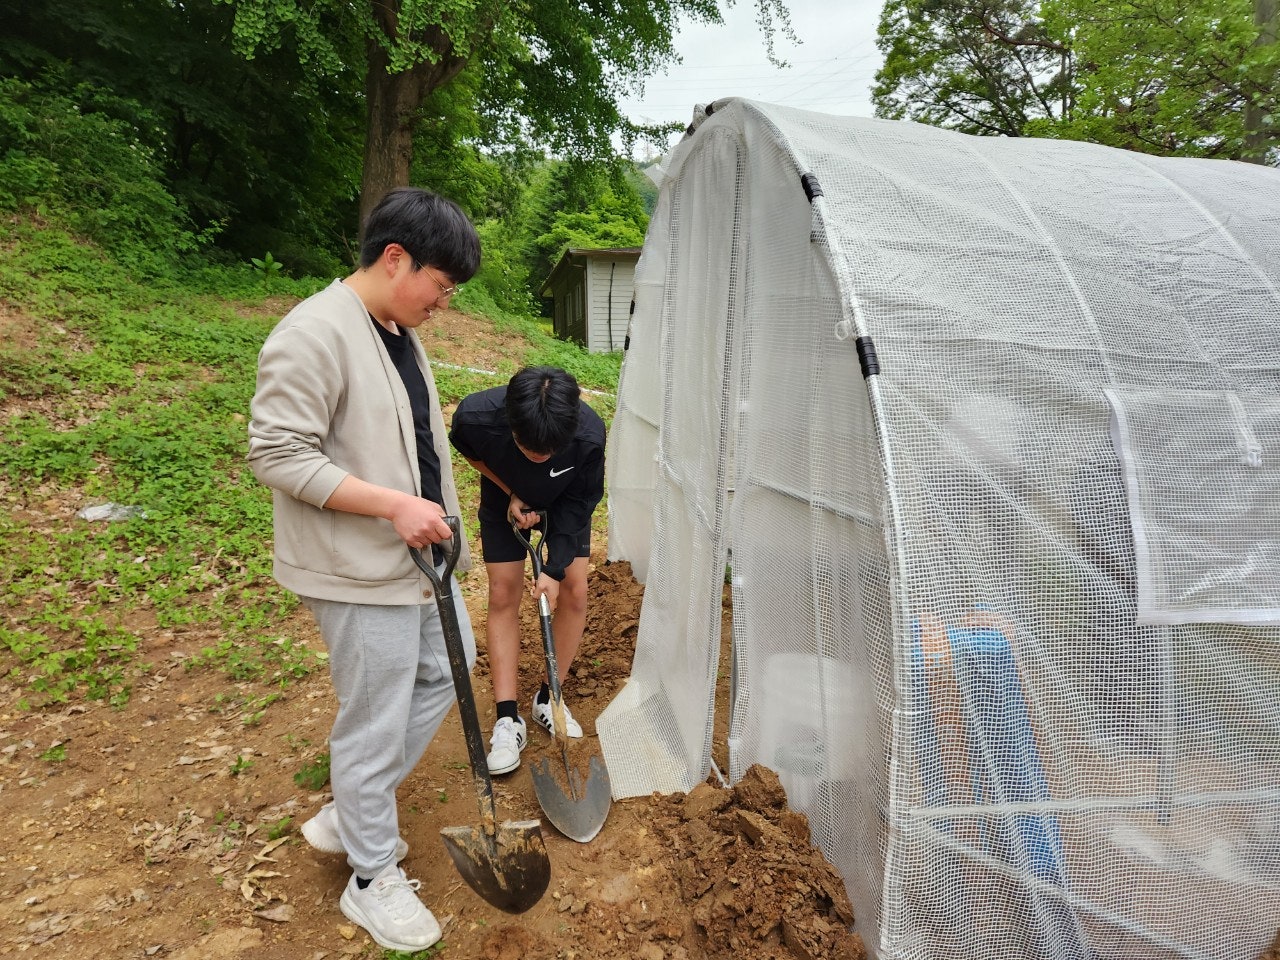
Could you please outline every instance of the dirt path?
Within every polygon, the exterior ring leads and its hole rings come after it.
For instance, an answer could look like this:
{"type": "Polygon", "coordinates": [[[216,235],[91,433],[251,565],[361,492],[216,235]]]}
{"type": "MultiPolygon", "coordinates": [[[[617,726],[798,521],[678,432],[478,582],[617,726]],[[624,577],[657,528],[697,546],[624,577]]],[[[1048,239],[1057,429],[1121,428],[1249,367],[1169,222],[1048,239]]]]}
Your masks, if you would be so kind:
{"type": "MultiPolygon", "coordinates": [[[[184,663],[217,639],[206,634],[154,631],[145,644],[153,669],[122,711],[91,702],[51,711],[21,710],[19,685],[0,682],[0,831],[7,839],[0,854],[0,956],[294,960],[383,955],[336,907],[349,872],[341,858],[315,852],[297,829],[329,796],[297,786],[293,776],[324,751],[335,702],[323,671],[289,684],[258,718],[224,706],[261,686],[238,688],[221,673],[185,670],[184,663]],[[51,764],[41,756],[62,744],[67,760],[51,764]]],[[[411,848],[405,867],[444,926],[444,957],[492,960],[690,960],[736,956],[808,960],[861,957],[861,945],[845,932],[852,918],[838,878],[808,843],[807,822],[788,810],[776,777],[756,770],[732,790],[703,786],[689,794],[616,801],[600,835],[581,845],[543,827],[554,875],[546,898],[517,918],[492,909],[460,881],[439,840],[440,827],[473,824],[478,815],[455,710],[400,795],[402,830],[411,848]]],[[[643,591],[626,564],[607,564],[599,543],[590,579],[592,596],[584,647],[564,692],[591,736],[595,718],[625,681],[630,668],[643,591]]],[[[518,772],[495,780],[500,816],[516,819],[539,817],[526,762],[518,772]]],[[[525,603],[521,696],[526,701],[544,674],[535,610],[525,603]]],[[[483,571],[467,576],[462,591],[480,639],[484,635],[483,571]]],[[[485,733],[494,720],[483,650],[474,677],[485,733]]],[[[9,502],[6,510],[74,512],[55,496],[40,502],[9,502]]],[[[305,611],[288,622],[288,633],[322,649],[305,611]]],[[[465,317],[449,327],[460,343],[481,341],[465,317]]],[[[450,360],[484,367],[485,356],[452,354],[450,360]]],[[[726,767],[722,728],[715,740],[717,762],[726,767]]],[[[533,750],[550,739],[533,730],[533,750]]]]}
{"type": "MultiPolygon", "coordinates": [[[[342,859],[312,851],[295,831],[328,795],[297,788],[292,775],[322,750],[334,705],[326,677],[317,675],[290,686],[253,727],[211,708],[228,685],[218,674],[185,672],[180,661],[196,651],[176,637],[147,685],[122,712],[92,704],[44,714],[7,709],[0,717],[0,829],[11,839],[0,859],[0,955],[211,958],[240,956],[308,960],[329,956],[379,956],[379,952],[335,907],[348,872],[342,859]],[[54,743],[66,744],[68,760],[55,766],[38,759],[54,743]],[[287,816],[293,821],[278,844],[272,828],[287,816]],[[237,757],[252,765],[233,775],[237,757]]],[[[789,809],[773,775],[755,773],[732,791],[703,786],[690,795],[617,801],[599,837],[584,846],[543,828],[554,874],[548,895],[527,913],[515,918],[490,908],[459,881],[438,840],[439,828],[476,822],[475,800],[455,711],[401,794],[403,829],[412,849],[405,865],[445,927],[446,956],[492,960],[562,958],[853,957],[860,951],[843,933],[850,911],[834,873],[808,845],[807,824],[789,809]]],[[[587,730],[628,673],[641,593],[625,564],[599,564],[593,570],[591,615],[582,655],[565,690],[587,730]]],[[[539,816],[526,764],[495,783],[500,814],[517,820],[539,816]]],[[[526,612],[521,689],[532,692],[543,672],[532,608],[526,612]]],[[[484,724],[493,722],[482,657],[475,674],[484,724]]],[[[477,625],[483,624],[478,577],[463,590],[477,625]]],[[[312,626],[299,615],[293,630],[317,644],[312,626]]],[[[533,749],[550,739],[535,731],[533,749]]]]}

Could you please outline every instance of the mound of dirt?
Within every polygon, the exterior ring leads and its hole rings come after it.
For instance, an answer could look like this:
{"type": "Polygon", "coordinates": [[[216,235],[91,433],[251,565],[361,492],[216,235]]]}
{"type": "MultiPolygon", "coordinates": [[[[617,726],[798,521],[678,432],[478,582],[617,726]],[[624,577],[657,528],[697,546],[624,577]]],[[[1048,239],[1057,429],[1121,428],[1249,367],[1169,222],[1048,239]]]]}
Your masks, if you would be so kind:
{"type": "MultiPolygon", "coordinates": [[[[854,916],[839,876],[810,842],[807,818],[788,808],[784,790],[773,772],[756,765],[731,789],[702,784],[687,794],[656,795],[616,803],[605,831],[592,843],[573,850],[582,858],[550,893],[551,913],[561,921],[554,927],[515,920],[485,933],[479,945],[487,960],[721,960],[748,956],[754,960],[862,960],[867,956],[861,938],[849,932],[854,916]]],[[[551,845],[557,868],[567,865],[565,859],[553,838],[551,845]]]]}
{"type": "Polygon", "coordinates": [[[746,956],[768,960],[859,960],[867,955],[861,938],[849,932],[855,918],[840,877],[811,842],[807,817],[788,808],[784,791],[775,773],[756,764],[729,790],[702,784],[689,793],[655,798],[655,828],[672,853],[680,890],[709,958],[746,956]]]}

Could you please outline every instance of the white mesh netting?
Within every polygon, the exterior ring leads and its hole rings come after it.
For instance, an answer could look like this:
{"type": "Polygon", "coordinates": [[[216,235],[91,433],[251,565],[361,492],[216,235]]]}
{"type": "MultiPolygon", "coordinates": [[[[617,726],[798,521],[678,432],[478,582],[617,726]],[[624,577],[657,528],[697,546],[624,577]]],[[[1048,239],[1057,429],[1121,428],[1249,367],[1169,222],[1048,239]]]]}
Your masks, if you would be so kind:
{"type": "Polygon", "coordinates": [[[730,728],[730,779],[757,761],[775,769],[847,885],[868,947],[893,960],[1257,957],[1280,925],[1280,630],[1272,625],[1280,608],[1280,422],[1280,171],[1229,162],[1157,159],[1080,143],[972,138],[912,124],[824,116],[732,99],[721,103],[672,153],[637,273],[635,308],[609,450],[610,554],[631,561],[646,587],[632,678],[597,723],[617,796],[688,789],[708,776],[724,572],[732,569],[734,697],[730,728]],[[880,372],[864,379],[858,352],[873,342],[880,372]]]}

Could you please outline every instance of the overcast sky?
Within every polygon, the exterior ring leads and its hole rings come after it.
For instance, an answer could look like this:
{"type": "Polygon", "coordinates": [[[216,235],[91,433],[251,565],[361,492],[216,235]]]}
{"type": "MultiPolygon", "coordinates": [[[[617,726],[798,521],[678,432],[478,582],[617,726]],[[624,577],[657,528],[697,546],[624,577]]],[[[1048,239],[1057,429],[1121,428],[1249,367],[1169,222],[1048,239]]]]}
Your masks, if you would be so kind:
{"type": "Polygon", "coordinates": [[[732,95],[838,115],[873,116],[869,92],[882,58],[875,44],[876,28],[884,0],[790,0],[791,22],[799,44],[777,37],[775,54],[791,66],[778,69],[767,62],[764,39],[755,19],[755,0],[739,0],[725,13],[722,26],[685,25],[675,40],[683,62],[647,80],[643,95],[622,99],[622,111],[635,122],[689,122],[695,104],[732,95]]]}

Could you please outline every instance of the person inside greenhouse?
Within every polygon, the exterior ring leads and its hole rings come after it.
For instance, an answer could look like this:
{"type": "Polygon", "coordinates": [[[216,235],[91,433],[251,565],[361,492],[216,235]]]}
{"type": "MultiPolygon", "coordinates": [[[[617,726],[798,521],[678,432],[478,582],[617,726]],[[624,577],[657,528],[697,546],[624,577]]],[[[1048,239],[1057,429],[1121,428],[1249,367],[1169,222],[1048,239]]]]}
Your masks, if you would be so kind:
{"type": "MultiPolygon", "coordinates": [[[[448,303],[458,284],[473,276],[480,263],[480,242],[473,226],[457,204],[426,191],[400,187],[388,193],[367,216],[358,270],[298,304],[274,328],[261,349],[249,431],[248,460],[255,475],[274,491],[274,576],[313,612],[323,636],[338,706],[329,741],[332,800],[302,826],[303,837],[316,849],[345,856],[353,872],[340,898],[341,911],[387,950],[420,951],[439,941],[442,929],[399,864],[409,851],[400,830],[395,792],[418,762],[456,698],[437,604],[405,546],[429,550],[442,571],[440,544],[452,536],[444,515],[459,512],[443,418],[427,357],[414,331],[448,303]]],[[[464,604],[456,606],[469,667],[475,660],[475,644],[464,604]]]]}
{"type": "MultiPolygon", "coordinates": [[[[530,589],[535,599],[544,593],[555,616],[552,624],[559,679],[566,680],[584,634],[587,606],[587,570],[591,548],[591,517],[603,496],[605,432],[603,421],[582,398],[574,376],[557,367],[541,366],[520,369],[506,385],[474,393],[462,399],[452,418],[450,439],[454,446],[482,475],[478,514],[482,551],[488,577],[487,645],[497,717],[486,762],[492,775],[516,770],[528,739],[526,723],[518,711],[519,617],[528,549],[511,527],[515,524],[538,544],[538,524],[547,549],[542,571],[530,589]]],[[[531,718],[550,733],[553,729],[549,690],[545,679],[531,702],[531,718]]],[[[565,705],[565,736],[579,739],[584,732],[565,705]]]]}

